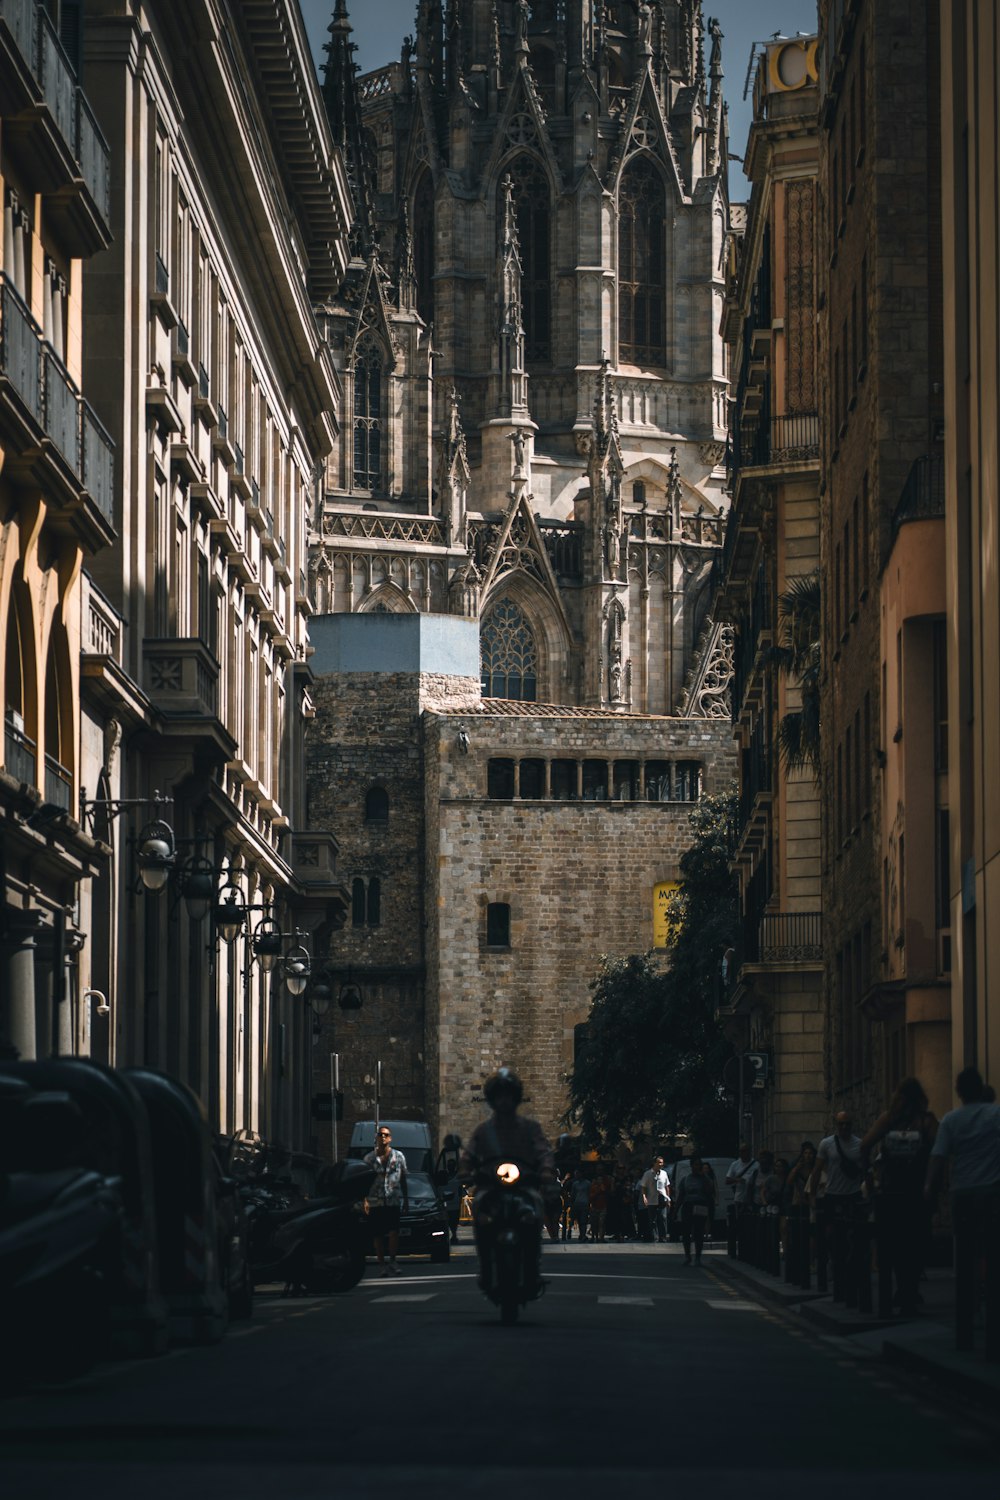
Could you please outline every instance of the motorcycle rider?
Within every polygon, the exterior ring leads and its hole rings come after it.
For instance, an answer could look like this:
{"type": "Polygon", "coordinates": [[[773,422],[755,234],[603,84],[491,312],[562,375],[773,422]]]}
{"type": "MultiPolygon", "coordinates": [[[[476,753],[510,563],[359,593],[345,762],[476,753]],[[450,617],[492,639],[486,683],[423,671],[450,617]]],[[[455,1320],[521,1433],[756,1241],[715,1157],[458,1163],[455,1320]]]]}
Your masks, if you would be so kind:
{"type": "MultiPolygon", "coordinates": [[[[517,1164],[527,1176],[524,1185],[535,1200],[538,1208],[537,1253],[540,1258],[542,1217],[552,1219],[558,1214],[559,1192],[553,1150],[538,1121],[517,1114],[523,1095],[523,1086],[517,1072],[504,1065],[484,1085],[484,1096],[493,1114],[476,1127],[463,1152],[458,1175],[462,1181],[485,1185],[489,1171],[505,1161],[517,1164]]],[[[473,1204],[474,1232],[480,1250],[475,1198],[473,1204]]]]}

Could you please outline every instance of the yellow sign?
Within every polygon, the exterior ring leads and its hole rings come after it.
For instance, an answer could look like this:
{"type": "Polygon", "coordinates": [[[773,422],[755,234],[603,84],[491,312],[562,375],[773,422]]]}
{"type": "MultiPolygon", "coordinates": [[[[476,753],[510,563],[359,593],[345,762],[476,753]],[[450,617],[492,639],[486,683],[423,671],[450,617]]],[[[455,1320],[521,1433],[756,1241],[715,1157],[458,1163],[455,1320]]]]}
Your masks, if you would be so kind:
{"type": "Polygon", "coordinates": [[[676,881],[659,882],[653,889],[653,949],[664,949],[673,945],[677,936],[677,921],[671,922],[669,907],[670,899],[680,888],[680,883],[676,881]]]}

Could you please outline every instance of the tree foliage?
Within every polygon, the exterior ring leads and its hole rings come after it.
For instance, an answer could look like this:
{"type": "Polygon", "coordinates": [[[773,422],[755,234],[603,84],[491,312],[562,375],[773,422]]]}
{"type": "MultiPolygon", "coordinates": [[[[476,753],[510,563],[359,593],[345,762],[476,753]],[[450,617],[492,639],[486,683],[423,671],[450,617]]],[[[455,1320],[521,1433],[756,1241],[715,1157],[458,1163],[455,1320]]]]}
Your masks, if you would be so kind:
{"type": "Polygon", "coordinates": [[[675,938],[667,970],[660,969],[653,955],[606,956],[592,985],[593,1001],[588,1023],[569,1082],[571,1106],[588,1144],[606,1146],[647,1131],[660,1139],[687,1132],[704,1151],[730,1149],[735,1133],[735,1119],[721,1092],[722,1067],[733,1050],[715,1019],[722,954],[734,944],[737,920],[736,892],[730,868],[736,817],[736,794],[703,799],[691,812],[692,842],[680,861],[681,883],[669,901],[668,916],[675,938]]]}

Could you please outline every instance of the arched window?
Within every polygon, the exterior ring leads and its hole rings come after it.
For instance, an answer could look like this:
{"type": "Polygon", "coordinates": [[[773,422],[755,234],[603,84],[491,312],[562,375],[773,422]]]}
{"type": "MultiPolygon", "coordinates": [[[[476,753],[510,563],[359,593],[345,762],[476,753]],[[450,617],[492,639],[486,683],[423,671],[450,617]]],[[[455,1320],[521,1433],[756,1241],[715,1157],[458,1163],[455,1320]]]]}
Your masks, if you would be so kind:
{"type": "Polygon", "coordinates": [[[63,699],[63,689],[57,626],[53,626],[46,665],[45,698],[45,800],[69,811],[71,799],[71,763],[73,756],[72,734],[68,730],[63,699]]]}
{"type": "Polygon", "coordinates": [[[425,324],[432,324],[434,316],[434,298],[435,240],[434,187],[430,170],[425,170],[420,177],[413,198],[412,225],[414,269],[416,284],[417,309],[425,324]]]}
{"type": "Polygon", "coordinates": [[[365,822],[369,824],[387,824],[389,816],[389,797],[384,788],[376,786],[369,789],[365,798],[365,822]]]}
{"type": "Polygon", "coordinates": [[[537,689],[537,650],[533,634],[524,616],[512,599],[504,596],[487,614],[481,628],[481,679],[483,697],[535,702],[537,689]]]}
{"type": "Polygon", "coordinates": [[[379,926],[381,919],[381,886],[379,877],[373,877],[368,883],[367,904],[367,922],[369,927],[379,926]]]}
{"type": "Polygon", "coordinates": [[[376,491],[382,488],[383,440],[383,408],[382,404],[383,364],[382,353],[375,341],[369,338],[362,341],[356,352],[354,370],[354,450],[353,477],[355,489],[376,491]]]}
{"type": "Polygon", "coordinates": [[[522,296],[526,364],[548,363],[551,358],[550,222],[550,197],[548,181],[540,165],[531,156],[521,155],[508,168],[512,180],[522,269],[522,296]]]}
{"type": "Polygon", "coordinates": [[[649,159],[639,159],[626,169],[619,190],[618,263],[619,315],[619,358],[621,363],[663,366],[666,358],[665,323],[665,250],[666,216],[664,183],[657,169],[649,159]]]}
{"type": "Polygon", "coordinates": [[[29,634],[23,626],[16,598],[18,586],[15,582],[8,607],[5,646],[5,687],[3,764],[9,775],[19,781],[33,786],[36,781],[36,748],[33,736],[36,732],[29,699],[31,684],[31,664],[28,658],[29,634]]]}

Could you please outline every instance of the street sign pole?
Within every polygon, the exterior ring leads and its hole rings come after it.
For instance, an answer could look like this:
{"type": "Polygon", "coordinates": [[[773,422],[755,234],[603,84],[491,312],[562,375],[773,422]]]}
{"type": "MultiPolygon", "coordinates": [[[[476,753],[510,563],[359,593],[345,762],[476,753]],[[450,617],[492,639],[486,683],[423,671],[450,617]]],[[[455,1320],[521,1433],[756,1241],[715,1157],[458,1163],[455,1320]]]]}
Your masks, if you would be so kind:
{"type": "Polygon", "coordinates": [[[330,1053],[331,1111],[332,1157],[334,1164],[338,1162],[337,1107],[337,1100],[339,1088],[339,1053],[330,1053]]]}
{"type": "Polygon", "coordinates": [[[380,1060],[376,1063],[375,1096],[375,1115],[376,1137],[377,1137],[380,1121],[380,1109],[382,1074],[382,1064],[380,1060]]]}

